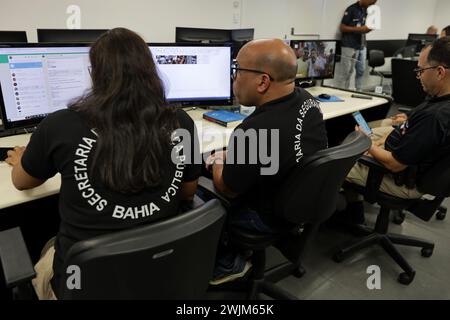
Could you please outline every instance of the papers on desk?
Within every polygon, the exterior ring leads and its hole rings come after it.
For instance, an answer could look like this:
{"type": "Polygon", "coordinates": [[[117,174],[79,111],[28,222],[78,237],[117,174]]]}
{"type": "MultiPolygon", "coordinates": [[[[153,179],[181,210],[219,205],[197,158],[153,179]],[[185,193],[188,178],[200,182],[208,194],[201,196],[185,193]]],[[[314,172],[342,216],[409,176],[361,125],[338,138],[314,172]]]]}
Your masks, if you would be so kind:
{"type": "Polygon", "coordinates": [[[336,96],[331,95],[329,99],[320,98],[319,96],[314,97],[321,102],[342,102],[346,101],[336,96]]]}

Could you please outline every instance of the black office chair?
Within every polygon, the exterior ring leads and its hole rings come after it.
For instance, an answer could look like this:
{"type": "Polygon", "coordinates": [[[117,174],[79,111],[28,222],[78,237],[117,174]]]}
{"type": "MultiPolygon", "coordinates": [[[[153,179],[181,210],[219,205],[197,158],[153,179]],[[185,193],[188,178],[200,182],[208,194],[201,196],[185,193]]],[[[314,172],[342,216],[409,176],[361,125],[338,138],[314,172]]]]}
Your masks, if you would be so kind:
{"type": "Polygon", "coordinates": [[[391,210],[407,210],[423,220],[428,221],[434,214],[441,204],[444,199],[450,195],[450,157],[446,157],[434,166],[418,179],[414,182],[418,189],[423,193],[430,196],[423,196],[419,199],[402,199],[379,191],[380,186],[384,175],[392,173],[374,159],[369,157],[363,157],[359,161],[369,167],[369,172],[366,187],[361,186],[349,183],[344,183],[344,188],[350,188],[365,196],[364,200],[370,203],[378,203],[381,207],[376,222],[375,228],[371,228],[364,226],[355,226],[357,232],[365,235],[363,238],[352,240],[340,246],[333,258],[336,262],[340,262],[356,252],[360,250],[371,246],[377,244],[381,245],[385,250],[397,263],[404,271],[399,275],[398,280],[401,283],[407,285],[412,282],[415,276],[415,271],[403,257],[393,244],[397,244],[422,248],[421,253],[423,257],[430,257],[434,249],[434,243],[420,239],[403,235],[388,233],[389,222],[389,218],[391,210]]]}
{"type": "Polygon", "coordinates": [[[383,66],[385,63],[385,56],[383,51],[379,50],[370,50],[369,53],[369,60],[368,64],[373,69],[370,71],[370,75],[379,76],[380,76],[381,80],[380,81],[380,86],[383,86],[383,82],[384,78],[390,78],[392,77],[392,73],[388,72],[382,72],[375,70],[375,68],[383,66]]]}
{"type": "MultiPolygon", "coordinates": [[[[213,272],[218,242],[225,218],[225,211],[218,200],[212,200],[188,212],[163,221],[90,239],[76,243],[69,251],[66,258],[64,270],[71,265],[77,265],[81,271],[81,290],[69,290],[66,286],[66,274],[61,279],[60,299],[195,299],[204,298],[213,272]]],[[[21,239],[20,229],[16,228],[0,233],[0,256],[7,286],[18,288],[19,296],[27,290],[26,282],[34,277],[34,271],[29,258],[26,257],[26,247],[21,239]]]]}
{"type": "MultiPolygon", "coordinates": [[[[260,292],[274,299],[297,299],[295,297],[277,286],[274,283],[291,274],[300,278],[305,272],[301,265],[301,258],[306,246],[318,228],[320,224],[329,218],[335,210],[339,191],[346,176],[357,160],[371,145],[370,139],[358,132],[352,132],[342,145],[320,151],[313,155],[303,159],[301,165],[288,173],[277,194],[273,214],[277,215],[286,221],[290,226],[276,234],[266,234],[235,227],[229,229],[229,239],[236,246],[242,250],[253,250],[251,260],[253,266],[247,287],[247,299],[256,299],[260,292]],[[266,249],[271,246],[278,248],[289,261],[266,271],[266,249]]],[[[211,195],[217,195],[211,181],[203,179],[200,183],[200,188],[211,195]]],[[[221,198],[225,205],[230,207],[230,203],[225,198],[221,198]]]]}

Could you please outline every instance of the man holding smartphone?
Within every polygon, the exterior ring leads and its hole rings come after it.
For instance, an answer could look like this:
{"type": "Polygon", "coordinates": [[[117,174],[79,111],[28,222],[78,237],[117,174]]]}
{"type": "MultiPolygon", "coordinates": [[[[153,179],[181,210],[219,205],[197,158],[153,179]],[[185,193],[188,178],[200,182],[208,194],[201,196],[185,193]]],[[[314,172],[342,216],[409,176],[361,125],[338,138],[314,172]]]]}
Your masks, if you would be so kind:
{"type": "MultiPolygon", "coordinates": [[[[418,167],[416,177],[419,177],[446,155],[450,154],[450,37],[445,37],[437,40],[422,51],[418,63],[418,67],[415,71],[425,91],[431,97],[414,109],[402,124],[393,128],[383,144],[373,143],[368,153],[393,173],[401,172],[410,166],[418,167]]],[[[421,192],[415,188],[410,189],[403,185],[399,186],[395,183],[392,175],[386,175],[381,183],[380,191],[398,197],[408,199],[421,197],[421,192]]],[[[364,221],[362,198],[353,193],[347,192],[347,198],[349,205],[346,211],[354,217],[353,222],[360,223],[364,221]]],[[[347,181],[364,186],[366,182],[368,173],[368,167],[357,163],[347,176],[347,181]]],[[[356,130],[363,130],[357,126],[356,130]]]]}

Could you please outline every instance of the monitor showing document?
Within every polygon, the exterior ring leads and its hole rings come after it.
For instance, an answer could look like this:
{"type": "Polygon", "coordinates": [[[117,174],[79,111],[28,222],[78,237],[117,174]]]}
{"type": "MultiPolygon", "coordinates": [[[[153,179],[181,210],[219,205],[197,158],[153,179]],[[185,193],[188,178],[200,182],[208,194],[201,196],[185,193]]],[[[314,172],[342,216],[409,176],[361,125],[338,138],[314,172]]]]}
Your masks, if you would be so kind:
{"type": "Polygon", "coordinates": [[[85,93],[91,87],[89,51],[89,47],[81,45],[77,46],[52,46],[52,47],[32,45],[0,47],[0,78],[1,94],[0,105],[5,128],[11,128],[32,125],[37,123],[48,114],[60,109],[66,108],[69,102],[85,93]]]}
{"type": "Polygon", "coordinates": [[[159,70],[160,76],[164,83],[166,92],[166,98],[171,102],[179,102],[183,104],[199,104],[228,105],[232,103],[231,69],[231,44],[225,44],[212,45],[202,44],[150,44],[150,49],[159,70]]]}

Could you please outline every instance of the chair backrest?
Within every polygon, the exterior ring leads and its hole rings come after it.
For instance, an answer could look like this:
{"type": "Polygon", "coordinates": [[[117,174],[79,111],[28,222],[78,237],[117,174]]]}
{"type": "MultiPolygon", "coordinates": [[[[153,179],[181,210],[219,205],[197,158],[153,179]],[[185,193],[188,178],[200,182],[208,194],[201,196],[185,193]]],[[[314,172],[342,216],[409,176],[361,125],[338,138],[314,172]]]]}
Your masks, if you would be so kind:
{"type": "Polygon", "coordinates": [[[62,275],[60,299],[195,299],[204,298],[213,271],[218,243],[225,217],[225,211],[218,200],[214,199],[198,208],[167,220],[144,226],[97,237],[89,240],[78,242],[69,250],[65,263],[65,270],[70,266],[78,266],[80,271],[81,289],[68,289],[66,285],[67,279],[71,282],[70,274],[62,275]]]}
{"type": "Polygon", "coordinates": [[[380,50],[370,50],[369,53],[369,63],[368,61],[369,66],[373,68],[377,67],[382,66],[386,63],[385,62],[384,52],[380,50]]]}
{"type": "Polygon", "coordinates": [[[392,57],[404,47],[406,42],[406,39],[392,39],[388,40],[384,39],[385,40],[368,40],[367,43],[367,49],[370,53],[371,50],[379,50],[383,51],[385,57],[392,57]]]}
{"type": "Polygon", "coordinates": [[[370,148],[371,142],[369,138],[360,132],[352,132],[341,145],[331,148],[322,150],[309,157],[305,157],[300,166],[288,175],[286,181],[282,186],[277,196],[276,206],[277,214],[284,219],[295,224],[310,223],[316,224],[324,221],[330,217],[335,210],[340,189],[347,175],[360,156],[370,148]]]}
{"type": "Polygon", "coordinates": [[[421,174],[417,181],[417,186],[420,191],[437,197],[441,197],[445,198],[450,196],[450,154],[444,157],[423,174],[421,174]]]}

